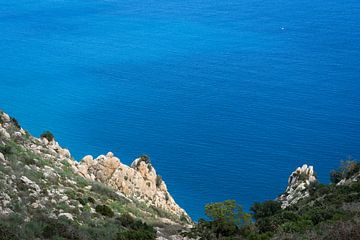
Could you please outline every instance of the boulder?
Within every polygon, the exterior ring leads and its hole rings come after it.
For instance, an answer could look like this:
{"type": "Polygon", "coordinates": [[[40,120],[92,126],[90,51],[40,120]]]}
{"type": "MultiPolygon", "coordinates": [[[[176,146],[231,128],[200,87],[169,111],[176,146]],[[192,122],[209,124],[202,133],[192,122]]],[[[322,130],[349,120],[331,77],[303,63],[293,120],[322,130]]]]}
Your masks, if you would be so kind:
{"type": "Polygon", "coordinates": [[[61,213],[57,216],[60,218],[60,217],[64,217],[68,219],[69,220],[73,221],[74,219],[73,215],[69,213],[61,213]]]}
{"type": "Polygon", "coordinates": [[[10,139],[11,136],[10,135],[6,130],[7,129],[5,129],[0,126],[0,139],[2,137],[6,139],[10,139]]]}
{"type": "Polygon", "coordinates": [[[5,155],[4,157],[3,153],[0,152],[0,162],[6,162],[5,155]]]}
{"type": "Polygon", "coordinates": [[[11,120],[9,115],[5,113],[3,113],[1,117],[4,122],[10,122],[10,120],[11,120]]]}
{"type": "Polygon", "coordinates": [[[20,181],[26,185],[32,190],[38,193],[39,192],[41,191],[40,187],[35,183],[29,179],[25,176],[22,176],[20,179],[20,181]]]}

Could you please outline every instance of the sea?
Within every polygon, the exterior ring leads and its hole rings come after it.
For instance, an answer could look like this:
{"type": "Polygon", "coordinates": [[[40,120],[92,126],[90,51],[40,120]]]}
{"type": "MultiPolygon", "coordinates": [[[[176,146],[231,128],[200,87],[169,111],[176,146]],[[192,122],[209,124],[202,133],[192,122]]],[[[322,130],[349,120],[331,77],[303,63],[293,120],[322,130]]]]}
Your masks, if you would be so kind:
{"type": "Polygon", "coordinates": [[[18,119],[24,129],[37,136],[49,129],[62,146],[69,148],[76,161],[88,154],[95,156],[111,151],[128,165],[138,156],[147,154],[178,204],[185,209],[194,220],[204,217],[204,204],[234,198],[247,212],[253,203],[273,199],[285,190],[289,174],[303,164],[313,165],[321,183],[329,183],[329,172],[340,165],[340,160],[360,158],[360,0],[316,0],[309,1],[267,0],[20,0],[15,1],[0,0],[0,108],[18,119]]]}

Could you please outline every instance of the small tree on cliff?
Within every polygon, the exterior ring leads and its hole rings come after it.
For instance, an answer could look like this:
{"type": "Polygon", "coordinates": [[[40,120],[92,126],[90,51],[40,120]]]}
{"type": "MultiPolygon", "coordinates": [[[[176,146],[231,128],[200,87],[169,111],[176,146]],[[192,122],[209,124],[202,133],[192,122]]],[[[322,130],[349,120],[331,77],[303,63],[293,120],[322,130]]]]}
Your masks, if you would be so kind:
{"type": "Polygon", "coordinates": [[[212,231],[213,231],[218,239],[221,236],[231,236],[235,234],[241,228],[245,226],[251,222],[251,218],[250,214],[244,213],[244,212],[241,206],[237,204],[235,200],[227,200],[222,202],[207,204],[205,207],[205,214],[212,220],[210,223],[212,231]]]}

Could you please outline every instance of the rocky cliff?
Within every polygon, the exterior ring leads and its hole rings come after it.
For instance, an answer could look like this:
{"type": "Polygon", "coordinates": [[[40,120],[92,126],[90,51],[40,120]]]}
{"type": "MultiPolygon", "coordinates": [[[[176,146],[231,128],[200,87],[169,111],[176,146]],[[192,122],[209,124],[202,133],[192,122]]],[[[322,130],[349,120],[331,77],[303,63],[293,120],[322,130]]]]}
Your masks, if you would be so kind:
{"type": "Polygon", "coordinates": [[[186,212],[178,206],[168,191],[166,185],[161,176],[157,174],[148,157],[144,156],[138,158],[134,160],[130,167],[120,162],[119,158],[116,157],[110,152],[105,155],[101,155],[94,159],[89,155],[84,157],[79,164],[74,165],[76,170],[83,176],[89,179],[101,182],[119,191],[128,197],[134,198],[147,204],[171,213],[181,218],[191,221],[186,212]]]}
{"type": "MultiPolygon", "coordinates": [[[[0,218],[10,218],[9,222],[16,216],[21,216],[21,222],[15,223],[26,228],[29,222],[39,221],[46,225],[52,219],[58,221],[62,219],[76,223],[68,226],[79,228],[76,233],[84,232],[84,237],[78,237],[68,239],[99,239],[86,236],[89,232],[81,229],[92,226],[96,229],[104,229],[112,227],[117,218],[129,216],[154,226],[160,239],[170,239],[177,238],[175,229],[181,229],[191,223],[191,219],[183,209],[178,206],[168,191],[165,183],[151,164],[150,159],[145,156],[135,159],[131,166],[121,163],[120,159],[110,152],[94,159],[91,155],[86,156],[79,162],[73,159],[69,150],[60,146],[58,142],[50,134],[39,138],[34,137],[20,127],[19,123],[4,112],[0,112],[0,218]],[[168,238],[171,234],[174,237],[168,238]]],[[[141,225],[133,225],[136,231],[128,227],[128,219],[114,232],[126,231],[136,235],[139,227],[147,234],[147,229],[141,225]]],[[[103,239],[116,239],[104,235],[116,233],[104,233],[103,239]]],[[[0,240],[3,233],[0,225],[0,240]]],[[[65,231],[58,234],[72,234],[65,231]]],[[[22,236],[14,239],[21,239],[26,237],[22,236]]]]}

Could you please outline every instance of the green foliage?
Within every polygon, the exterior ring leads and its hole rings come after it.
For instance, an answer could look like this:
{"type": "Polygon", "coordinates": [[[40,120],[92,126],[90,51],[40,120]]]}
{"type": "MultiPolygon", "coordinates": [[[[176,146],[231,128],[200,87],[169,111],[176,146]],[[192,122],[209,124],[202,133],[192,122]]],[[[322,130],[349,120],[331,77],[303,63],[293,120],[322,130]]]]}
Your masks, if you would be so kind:
{"type": "Polygon", "coordinates": [[[156,178],[156,186],[159,187],[160,187],[163,181],[162,177],[159,175],[157,175],[156,178]]]}
{"type": "Polygon", "coordinates": [[[84,197],[80,197],[76,199],[78,200],[80,204],[84,205],[88,204],[89,200],[88,202],[88,198],[84,197]]]}
{"type": "Polygon", "coordinates": [[[277,201],[274,201],[270,200],[262,203],[254,203],[252,207],[250,208],[253,213],[253,217],[256,219],[258,219],[271,216],[277,213],[281,210],[281,203],[277,201]]]}
{"type": "Polygon", "coordinates": [[[91,184],[92,186],[91,191],[92,191],[99,194],[99,195],[104,196],[111,199],[119,199],[119,197],[114,191],[114,190],[107,186],[99,182],[95,181],[94,180],[91,184]]]}
{"type": "Polygon", "coordinates": [[[235,200],[225,200],[227,201],[208,204],[205,207],[205,213],[210,220],[211,221],[200,220],[196,228],[188,234],[193,234],[201,237],[201,239],[219,239],[222,237],[231,237],[239,234],[240,229],[246,226],[251,223],[251,218],[249,214],[244,213],[242,207],[237,204],[235,200]]]}
{"type": "Polygon", "coordinates": [[[10,117],[11,122],[13,123],[16,128],[20,129],[21,127],[17,120],[18,119],[16,119],[12,117],[10,117]]]}
{"type": "Polygon", "coordinates": [[[300,220],[293,222],[287,222],[285,223],[281,226],[284,232],[292,233],[296,233],[303,232],[312,226],[313,226],[313,224],[311,220],[304,219],[300,219],[300,220]]]}
{"type": "Polygon", "coordinates": [[[43,132],[40,136],[40,138],[46,138],[50,143],[53,139],[54,141],[54,136],[50,131],[47,131],[43,132]]]}
{"type": "Polygon", "coordinates": [[[335,184],[336,184],[342,180],[343,178],[343,174],[341,172],[334,170],[332,170],[330,174],[330,181],[335,184]]]}
{"type": "Polygon", "coordinates": [[[0,221],[0,240],[20,240],[20,238],[18,238],[16,234],[17,232],[14,226],[13,226],[8,222],[4,221],[0,221]]]}
{"type": "Polygon", "coordinates": [[[142,155],[139,157],[140,159],[137,164],[139,165],[141,161],[142,163],[142,161],[145,162],[146,164],[150,164],[151,163],[150,158],[148,155],[142,155]]]}
{"type": "Polygon", "coordinates": [[[110,217],[114,217],[114,213],[110,207],[106,205],[97,205],[95,209],[96,211],[97,212],[103,215],[104,216],[110,217]]]}
{"type": "Polygon", "coordinates": [[[343,179],[348,179],[354,175],[354,174],[359,172],[360,170],[360,163],[354,160],[350,157],[350,158],[344,161],[342,161],[340,168],[336,169],[338,170],[333,170],[330,174],[330,178],[331,182],[336,184],[337,183],[341,181],[343,179]]]}
{"type": "Polygon", "coordinates": [[[126,213],[124,213],[117,219],[120,223],[123,226],[127,228],[127,230],[122,231],[118,233],[117,238],[117,240],[152,240],[156,238],[156,231],[150,226],[138,220],[135,220],[130,214],[126,213]]]}
{"type": "Polygon", "coordinates": [[[147,165],[149,171],[151,171],[152,167],[151,161],[149,156],[147,155],[142,155],[138,158],[140,158],[138,162],[137,161],[137,166],[138,168],[141,162],[145,162],[147,165]]]}
{"type": "Polygon", "coordinates": [[[93,204],[95,204],[96,201],[95,200],[93,197],[89,196],[87,200],[89,200],[87,201],[93,204]]]}
{"type": "Polygon", "coordinates": [[[1,152],[5,155],[9,155],[17,153],[16,152],[16,148],[11,144],[8,143],[4,145],[0,145],[0,152],[1,152]]]}
{"type": "Polygon", "coordinates": [[[118,219],[118,220],[121,224],[123,226],[128,227],[132,226],[135,222],[135,220],[129,213],[125,213],[121,215],[118,219]]]}

